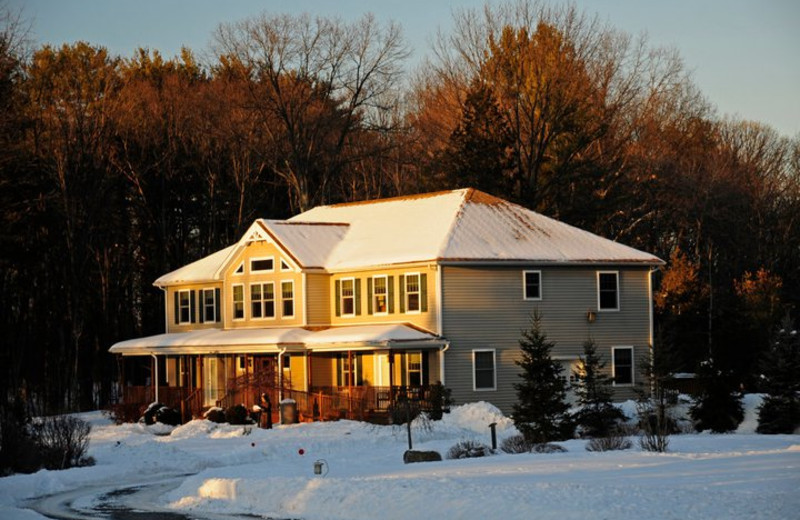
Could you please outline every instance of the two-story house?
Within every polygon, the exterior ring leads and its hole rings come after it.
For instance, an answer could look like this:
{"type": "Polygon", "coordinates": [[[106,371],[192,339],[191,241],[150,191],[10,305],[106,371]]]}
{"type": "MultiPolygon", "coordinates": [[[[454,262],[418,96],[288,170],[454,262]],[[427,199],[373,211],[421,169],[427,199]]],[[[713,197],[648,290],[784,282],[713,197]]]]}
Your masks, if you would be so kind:
{"type": "Polygon", "coordinates": [[[156,399],[197,414],[202,407],[240,402],[251,405],[262,390],[276,397],[292,396],[306,415],[334,416],[336,411],[385,410],[399,394],[423,397],[428,386],[439,381],[451,390],[456,403],[487,400],[508,413],[515,401],[520,337],[535,309],[541,314],[547,337],[557,345],[552,354],[570,370],[575,368],[585,340],[593,338],[615,380],[615,398],[632,398],[634,385],[645,381],[642,369],[652,350],[652,272],[663,262],[654,256],[597,236],[471,188],[380,200],[317,207],[285,221],[257,219],[236,244],[165,275],[154,282],[165,293],[165,334],[119,342],[109,350],[123,356],[125,399],[145,402],[156,399]]]}

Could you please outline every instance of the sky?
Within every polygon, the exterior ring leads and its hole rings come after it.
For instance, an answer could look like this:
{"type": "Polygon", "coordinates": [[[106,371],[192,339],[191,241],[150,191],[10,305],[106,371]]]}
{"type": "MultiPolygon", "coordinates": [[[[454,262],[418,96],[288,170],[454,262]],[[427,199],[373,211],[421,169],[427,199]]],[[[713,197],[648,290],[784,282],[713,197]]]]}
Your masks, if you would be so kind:
{"type": "MultiPolygon", "coordinates": [[[[586,14],[595,15],[613,27],[633,35],[646,34],[652,45],[677,49],[699,88],[722,116],[726,115],[766,123],[785,136],[800,137],[800,0],[576,0],[575,5],[586,14]]],[[[382,22],[394,21],[400,23],[412,52],[409,69],[428,55],[437,30],[448,31],[452,26],[453,9],[484,6],[484,0],[441,1],[437,0],[238,0],[225,2],[209,0],[4,0],[13,8],[22,8],[23,16],[32,22],[32,38],[37,43],[63,44],[81,40],[108,48],[112,53],[127,57],[138,47],[156,49],[166,56],[176,56],[184,45],[201,55],[209,48],[214,30],[220,22],[233,22],[263,12],[337,16],[351,21],[370,11],[382,22]]]]}

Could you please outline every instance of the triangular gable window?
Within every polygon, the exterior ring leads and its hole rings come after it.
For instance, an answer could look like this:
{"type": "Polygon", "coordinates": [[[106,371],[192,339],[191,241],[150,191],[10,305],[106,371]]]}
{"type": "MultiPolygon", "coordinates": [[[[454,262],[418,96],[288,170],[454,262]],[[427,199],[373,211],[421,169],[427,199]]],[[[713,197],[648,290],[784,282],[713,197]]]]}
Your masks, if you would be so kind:
{"type": "Polygon", "coordinates": [[[281,271],[292,271],[292,269],[282,258],[280,262],[280,267],[281,271]]]}
{"type": "Polygon", "coordinates": [[[244,272],[244,263],[242,262],[237,268],[234,272],[234,274],[239,275],[243,274],[244,272]]]}

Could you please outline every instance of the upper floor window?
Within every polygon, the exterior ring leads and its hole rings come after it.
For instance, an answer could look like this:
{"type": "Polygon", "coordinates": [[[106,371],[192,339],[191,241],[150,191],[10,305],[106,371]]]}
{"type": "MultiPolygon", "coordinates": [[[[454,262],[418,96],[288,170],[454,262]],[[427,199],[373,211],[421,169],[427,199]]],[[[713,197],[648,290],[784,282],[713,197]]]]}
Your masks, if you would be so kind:
{"type": "Polygon", "coordinates": [[[232,286],[233,296],[233,319],[236,320],[244,319],[244,286],[241,284],[237,284],[232,286]]]}
{"type": "Polygon", "coordinates": [[[388,277],[384,275],[382,276],[376,276],[372,278],[372,309],[375,314],[388,314],[388,277]]]}
{"type": "Polygon", "coordinates": [[[633,347],[612,347],[612,369],[614,381],[614,385],[632,385],[634,382],[634,366],[633,347]]]}
{"type": "Polygon", "coordinates": [[[406,312],[417,312],[421,311],[421,284],[420,282],[421,274],[409,274],[405,276],[405,306],[406,312]]]}
{"type": "Polygon", "coordinates": [[[294,281],[281,281],[282,305],[282,317],[287,318],[294,317],[294,281]]]}
{"type": "Polygon", "coordinates": [[[244,262],[242,262],[236,269],[234,272],[234,275],[240,275],[244,273],[244,262]]]}
{"type": "Polygon", "coordinates": [[[598,309],[602,311],[607,310],[619,310],[619,295],[618,272],[598,272],[597,276],[598,298],[598,309]]]}
{"type": "Polygon", "coordinates": [[[355,316],[355,278],[341,279],[341,316],[355,316]]]}
{"type": "Polygon", "coordinates": [[[269,272],[274,272],[274,258],[269,257],[267,258],[254,258],[250,260],[250,273],[269,272]]]}
{"type": "Polygon", "coordinates": [[[292,271],[292,269],[285,260],[281,259],[280,262],[280,270],[283,271],[292,271]]]}
{"type": "Polygon", "coordinates": [[[202,294],[203,301],[202,316],[204,322],[217,322],[217,310],[216,289],[203,289],[202,294]]]}
{"type": "Polygon", "coordinates": [[[541,281],[541,271],[523,271],[524,297],[525,300],[542,300],[541,281]]]}
{"type": "Polygon", "coordinates": [[[255,319],[262,318],[275,318],[275,307],[274,282],[267,282],[265,283],[250,284],[251,292],[251,317],[255,319]]]}
{"type": "Polygon", "coordinates": [[[186,290],[178,291],[177,319],[177,323],[180,324],[191,323],[192,321],[194,302],[194,291],[186,290]]]}
{"type": "Polygon", "coordinates": [[[495,379],[495,349],[487,349],[485,350],[473,350],[473,382],[474,390],[496,390],[495,379]]]}

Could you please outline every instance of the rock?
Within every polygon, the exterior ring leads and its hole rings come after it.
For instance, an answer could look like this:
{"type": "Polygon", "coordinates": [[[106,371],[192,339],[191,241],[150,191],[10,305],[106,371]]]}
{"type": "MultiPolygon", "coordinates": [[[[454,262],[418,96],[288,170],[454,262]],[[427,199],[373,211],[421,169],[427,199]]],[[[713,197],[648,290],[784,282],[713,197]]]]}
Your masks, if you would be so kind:
{"type": "Polygon", "coordinates": [[[441,461],[442,459],[441,455],[435,451],[427,451],[407,450],[403,456],[404,463],[428,462],[433,461],[441,461]]]}

